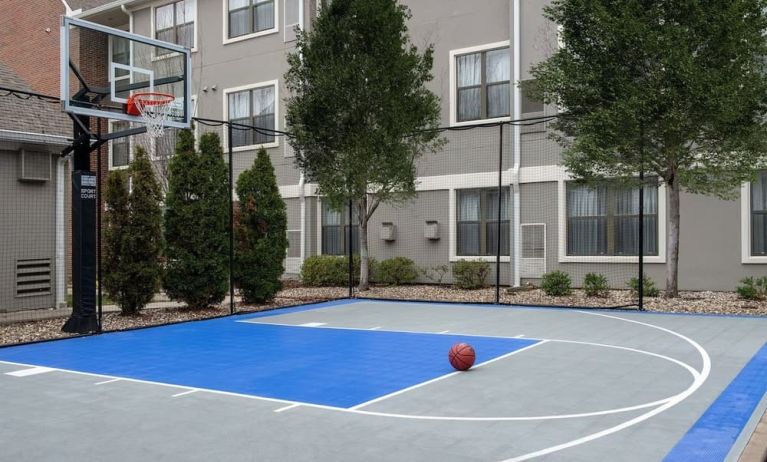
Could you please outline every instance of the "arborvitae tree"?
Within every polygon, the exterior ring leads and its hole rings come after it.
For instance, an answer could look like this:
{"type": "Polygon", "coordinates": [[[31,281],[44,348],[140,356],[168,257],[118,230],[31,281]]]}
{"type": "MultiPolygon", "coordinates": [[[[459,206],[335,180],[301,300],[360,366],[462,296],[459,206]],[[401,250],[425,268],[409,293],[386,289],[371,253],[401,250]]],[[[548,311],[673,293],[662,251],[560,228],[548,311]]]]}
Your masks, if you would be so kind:
{"type": "Polygon", "coordinates": [[[280,195],[271,161],[266,151],[261,148],[252,167],[241,174],[238,179],[236,189],[239,200],[239,210],[236,228],[235,267],[235,280],[246,303],[258,303],[271,300],[281,287],[280,278],[284,271],[283,262],[288,244],[287,237],[287,218],[285,205],[280,195]]]}
{"type": "Polygon", "coordinates": [[[165,292],[172,299],[182,301],[192,308],[203,308],[220,303],[225,297],[228,286],[228,228],[229,224],[228,189],[228,174],[219,137],[214,133],[204,134],[200,140],[199,153],[195,150],[193,133],[188,129],[179,132],[175,156],[170,160],[168,192],[166,197],[165,232],[167,264],[164,281],[165,292]]]}
{"type": "Polygon", "coordinates": [[[118,303],[124,315],[136,314],[151,301],[158,289],[162,269],[160,261],[163,249],[161,198],[160,187],[154,175],[152,166],[143,148],[137,147],[135,157],[127,173],[131,180],[126,181],[124,172],[113,172],[108,179],[106,194],[106,202],[108,209],[106,216],[104,272],[104,286],[110,297],[118,303]]]}

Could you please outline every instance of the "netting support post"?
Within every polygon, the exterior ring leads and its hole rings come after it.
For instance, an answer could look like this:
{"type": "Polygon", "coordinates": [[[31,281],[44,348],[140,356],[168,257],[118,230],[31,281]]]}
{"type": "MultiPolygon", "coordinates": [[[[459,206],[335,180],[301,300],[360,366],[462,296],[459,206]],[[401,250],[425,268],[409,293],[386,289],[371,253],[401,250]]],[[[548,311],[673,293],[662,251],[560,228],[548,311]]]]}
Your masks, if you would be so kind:
{"type": "Polygon", "coordinates": [[[502,182],[503,160],[503,122],[499,126],[499,153],[498,176],[498,188],[497,221],[496,263],[495,274],[495,304],[500,304],[500,275],[501,245],[502,241],[501,232],[502,202],[502,196],[503,186],[502,182]]]}
{"type": "Polygon", "coordinates": [[[348,227],[348,259],[349,275],[348,279],[349,293],[349,298],[353,298],[353,284],[354,286],[353,277],[354,268],[353,261],[352,233],[353,217],[353,201],[350,199],[348,203],[349,211],[348,217],[349,221],[348,227]]]}
{"type": "Polygon", "coordinates": [[[638,236],[639,240],[638,245],[638,270],[639,274],[638,279],[638,306],[639,310],[644,310],[644,223],[644,134],[644,126],[640,121],[640,137],[639,154],[640,158],[639,179],[640,184],[639,191],[639,201],[638,236]]]}
{"type": "Polygon", "coordinates": [[[228,150],[229,186],[229,299],[230,314],[234,314],[235,310],[234,287],[234,202],[233,156],[233,131],[231,123],[226,123],[227,131],[228,150]]]}
{"type": "MultiPolygon", "coordinates": [[[[102,246],[102,214],[103,210],[102,201],[102,188],[103,184],[102,171],[102,156],[97,153],[97,171],[96,175],[97,191],[97,210],[96,214],[97,230],[96,241],[97,263],[97,311],[98,333],[102,332],[103,328],[103,297],[102,246]]],[[[97,119],[97,133],[101,134],[101,118],[97,119]]]]}

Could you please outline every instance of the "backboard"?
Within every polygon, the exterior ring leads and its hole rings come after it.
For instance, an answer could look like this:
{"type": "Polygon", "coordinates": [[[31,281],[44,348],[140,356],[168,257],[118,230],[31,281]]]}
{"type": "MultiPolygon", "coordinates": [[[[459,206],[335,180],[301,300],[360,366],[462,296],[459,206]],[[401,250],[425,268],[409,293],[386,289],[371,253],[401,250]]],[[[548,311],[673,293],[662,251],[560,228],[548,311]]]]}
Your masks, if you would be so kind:
{"type": "Polygon", "coordinates": [[[191,51],[181,46],[70,17],[62,17],[61,32],[61,98],[63,111],[79,115],[134,122],[140,126],[145,123],[141,116],[126,113],[126,104],[130,96],[138,92],[159,92],[175,95],[165,127],[189,128],[191,116],[191,51]]]}

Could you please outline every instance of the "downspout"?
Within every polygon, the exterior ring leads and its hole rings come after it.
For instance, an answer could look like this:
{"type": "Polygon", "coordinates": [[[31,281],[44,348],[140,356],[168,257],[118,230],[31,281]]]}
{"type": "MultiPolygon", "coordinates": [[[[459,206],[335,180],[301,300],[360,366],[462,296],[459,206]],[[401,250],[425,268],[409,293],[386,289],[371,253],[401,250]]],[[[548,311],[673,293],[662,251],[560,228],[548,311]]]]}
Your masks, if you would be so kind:
{"type": "Polygon", "coordinates": [[[300,205],[300,260],[302,266],[306,256],[306,241],[307,237],[306,228],[306,209],[305,186],[305,177],[303,171],[301,171],[299,180],[298,189],[300,205]]]}
{"type": "Polygon", "coordinates": [[[56,188],[55,237],[55,272],[56,276],[55,295],[55,308],[66,308],[67,304],[66,299],[66,240],[67,234],[65,230],[65,190],[66,174],[68,159],[59,157],[56,162],[56,188]]]}
{"type": "MultiPolygon", "coordinates": [[[[517,287],[521,286],[520,263],[521,258],[520,187],[520,181],[519,177],[521,152],[521,127],[516,124],[512,126],[513,158],[512,184],[513,190],[513,207],[512,216],[514,225],[512,258],[513,264],[513,277],[512,286],[517,287]]],[[[513,0],[512,12],[513,36],[513,79],[514,83],[513,100],[513,120],[519,120],[521,116],[521,89],[519,85],[521,78],[521,60],[520,45],[521,35],[520,0],[513,0]]]]}
{"type": "Polygon", "coordinates": [[[124,13],[128,16],[129,20],[129,32],[133,33],[133,13],[126,8],[125,4],[121,4],[120,7],[123,12],[124,13]]]}

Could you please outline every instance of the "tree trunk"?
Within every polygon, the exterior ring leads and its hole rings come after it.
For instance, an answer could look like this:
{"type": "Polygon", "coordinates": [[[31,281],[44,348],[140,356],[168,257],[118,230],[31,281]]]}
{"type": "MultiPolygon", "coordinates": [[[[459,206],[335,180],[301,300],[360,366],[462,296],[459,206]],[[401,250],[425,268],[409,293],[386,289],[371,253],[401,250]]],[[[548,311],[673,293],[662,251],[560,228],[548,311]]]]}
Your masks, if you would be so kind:
{"type": "Polygon", "coordinates": [[[365,291],[369,290],[369,257],[367,231],[368,224],[367,209],[367,198],[363,199],[358,206],[359,218],[359,241],[360,263],[360,270],[359,291],[365,291]]]}
{"type": "Polygon", "coordinates": [[[666,297],[673,298],[678,297],[678,271],[679,249],[680,223],[680,188],[677,180],[674,176],[670,181],[667,181],[668,193],[669,218],[667,236],[667,257],[666,288],[665,293],[666,297]]]}

